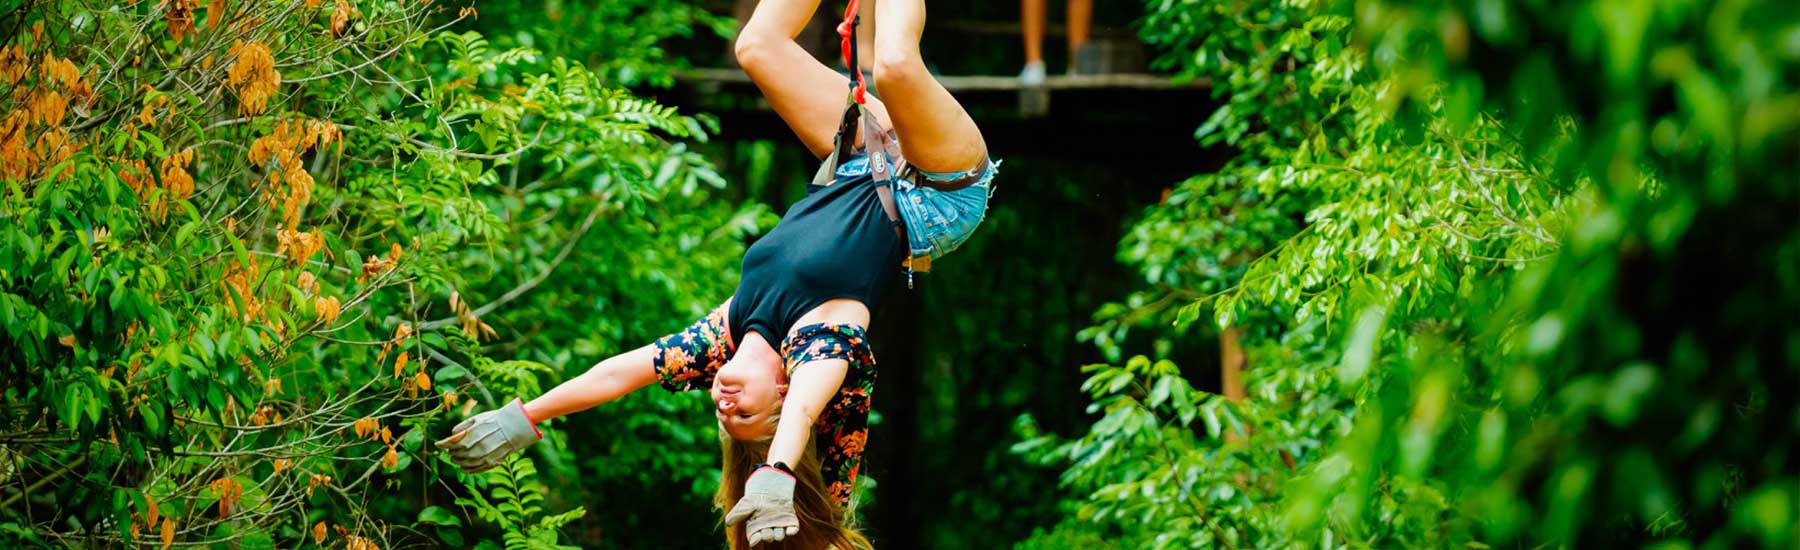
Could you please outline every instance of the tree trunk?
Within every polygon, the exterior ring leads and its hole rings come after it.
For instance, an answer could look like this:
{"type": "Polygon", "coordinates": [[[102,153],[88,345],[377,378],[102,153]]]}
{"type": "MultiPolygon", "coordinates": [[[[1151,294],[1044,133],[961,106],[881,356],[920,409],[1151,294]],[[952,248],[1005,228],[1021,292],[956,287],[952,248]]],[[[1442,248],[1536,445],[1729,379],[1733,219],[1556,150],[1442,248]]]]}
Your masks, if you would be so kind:
{"type": "Polygon", "coordinates": [[[1222,393],[1228,399],[1234,402],[1242,401],[1246,395],[1243,379],[1243,370],[1247,363],[1247,359],[1242,348],[1241,335],[1242,329],[1238,327],[1230,327],[1221,332],[1220,336],[1221,358],[1222,393]]]}

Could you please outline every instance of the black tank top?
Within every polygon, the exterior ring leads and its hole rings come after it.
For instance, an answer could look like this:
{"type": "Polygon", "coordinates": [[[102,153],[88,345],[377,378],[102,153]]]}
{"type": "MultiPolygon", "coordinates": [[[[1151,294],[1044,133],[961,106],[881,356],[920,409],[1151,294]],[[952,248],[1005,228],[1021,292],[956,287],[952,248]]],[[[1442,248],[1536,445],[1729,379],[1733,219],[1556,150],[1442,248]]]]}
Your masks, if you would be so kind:
{"type": "Polygon", "coordinates": [[[878,298],[894,280],[907,251],[890,224],[879,201],[876,184],[865,170],[861,176],[840,177],[830,186],[808,185],[806,196],[791,206],[774,229],[757,241],[745,252],[740,283],[732,300],[729,316],[733,342],[741,342],[749,330],[757,331],[777,350],[795,322],[805,313],[831,299],[846,298],[862,301],[873,313],[878,298]]]}

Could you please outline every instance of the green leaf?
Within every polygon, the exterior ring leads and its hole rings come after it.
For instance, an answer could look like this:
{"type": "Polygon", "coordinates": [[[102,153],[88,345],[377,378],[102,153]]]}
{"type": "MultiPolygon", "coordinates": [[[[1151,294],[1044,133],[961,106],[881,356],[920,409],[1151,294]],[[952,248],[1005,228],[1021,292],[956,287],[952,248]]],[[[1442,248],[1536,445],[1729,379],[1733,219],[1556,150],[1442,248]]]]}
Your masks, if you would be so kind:
{"type": "Polygon", "coordinates": [[[439,506],[430,506],[420,511],[417,517],[418,523],[433,525],[455,527],[461,527],[461,519],[447,509],[439,506]]]}

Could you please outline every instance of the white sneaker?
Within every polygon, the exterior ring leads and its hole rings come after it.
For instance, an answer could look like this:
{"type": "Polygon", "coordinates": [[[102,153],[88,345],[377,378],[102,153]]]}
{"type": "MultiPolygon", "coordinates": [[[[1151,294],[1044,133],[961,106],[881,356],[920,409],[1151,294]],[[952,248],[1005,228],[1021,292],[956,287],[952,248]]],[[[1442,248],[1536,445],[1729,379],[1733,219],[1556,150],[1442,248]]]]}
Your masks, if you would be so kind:
{"type": "Polygon", "coordinates": [[[1045,66],[1042,61],[1028,62],[1019,74],[1019,78],[1024,86],[1029,87],[1036,87],[1041,86],[1045,83],[1047,76],[1045,66]]]}

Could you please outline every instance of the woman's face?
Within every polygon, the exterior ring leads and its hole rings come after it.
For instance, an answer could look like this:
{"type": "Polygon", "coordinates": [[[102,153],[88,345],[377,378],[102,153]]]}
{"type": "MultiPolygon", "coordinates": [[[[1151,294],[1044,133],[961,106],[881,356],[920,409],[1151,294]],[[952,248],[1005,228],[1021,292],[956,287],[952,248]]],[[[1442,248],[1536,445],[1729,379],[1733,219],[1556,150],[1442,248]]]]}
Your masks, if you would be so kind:
{"type": "Polygon", "coordinates": [[[721,425],[732,438],[739,441],[765,439],[773,435],[775,428],[774,415],[778,412],[787,388],[781,368],[779,356],[774,354],[740,353],[721,367],[715,377],[710,393],[715,405],[715,413],[721,425]]]}

